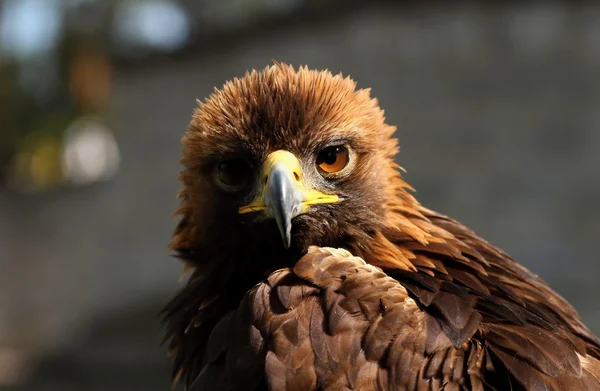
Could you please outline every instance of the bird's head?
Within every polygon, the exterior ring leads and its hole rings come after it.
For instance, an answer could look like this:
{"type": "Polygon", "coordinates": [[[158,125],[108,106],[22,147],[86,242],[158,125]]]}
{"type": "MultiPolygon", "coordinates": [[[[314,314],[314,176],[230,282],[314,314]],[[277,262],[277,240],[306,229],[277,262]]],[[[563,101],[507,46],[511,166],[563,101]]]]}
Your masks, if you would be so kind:
{"type": "Polygon", "coordinates": [[[305,251],[309,245],[336,246],[353,236],[367,234],[378,229],[403,188],[394,159],[398,147],[393,135],[395,128],[385,124],[383,111],[365,89],[357,90],[355,81],[338,75],[276,63],[261,71],[254,71],[227,83],[198,106],[183,140],[182,204],[179,211],[183,218],[175,233],[172,247],[184,255],[197,254],[201,257],[212,251],[231,251],[233,255],[255,248],[265,251],[305,251]]]}

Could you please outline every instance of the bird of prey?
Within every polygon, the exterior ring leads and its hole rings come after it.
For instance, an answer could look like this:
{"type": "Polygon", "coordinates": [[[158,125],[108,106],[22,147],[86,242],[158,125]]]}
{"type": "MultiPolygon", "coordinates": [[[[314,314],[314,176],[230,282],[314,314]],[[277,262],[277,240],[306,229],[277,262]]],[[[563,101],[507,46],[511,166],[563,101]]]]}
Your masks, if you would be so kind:
{"type": "Polygon", "coordinates": [[[348,77],[279,63],[228,82],[198,105],[183,139],[179,220],[170,247],[192,272],[186,284],[163,311],[169,353],[174,357],[174,381],[194,390],[600,390],[600,341],[581,321],[573,307],[547,286],[545,282],[459,222],[424,207],[412,196],[412,188],[404,181],[395,159],[398,149],[394,126],[387,125],[377,100],[348,77]]]}

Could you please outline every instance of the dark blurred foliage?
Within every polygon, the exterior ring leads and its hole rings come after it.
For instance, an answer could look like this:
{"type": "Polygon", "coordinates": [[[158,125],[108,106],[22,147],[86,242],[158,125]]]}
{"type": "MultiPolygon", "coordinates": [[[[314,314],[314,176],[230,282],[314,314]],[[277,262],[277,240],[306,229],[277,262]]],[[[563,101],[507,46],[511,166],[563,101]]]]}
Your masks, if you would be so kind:
{"type": "Polygon", "coordinates": [[[372,87],[391,123],[398,126],[402,150],[399,160],[423,204],[457,218],[534,270],[576,306],[591,329],[600,332],[597,240],[600,230],[600,61],[600,6],[593,2],[480,2],[321,0],[0,0],[0,388],[34,390],[156,390],[169,388],[169,362],[160,344],[159,310],[176,289],[180,265],[166,253],[176,202],[179,142],[195,103],[228,79],[269,64],[272,59],[349,74],[363,87],[372,87]]]}

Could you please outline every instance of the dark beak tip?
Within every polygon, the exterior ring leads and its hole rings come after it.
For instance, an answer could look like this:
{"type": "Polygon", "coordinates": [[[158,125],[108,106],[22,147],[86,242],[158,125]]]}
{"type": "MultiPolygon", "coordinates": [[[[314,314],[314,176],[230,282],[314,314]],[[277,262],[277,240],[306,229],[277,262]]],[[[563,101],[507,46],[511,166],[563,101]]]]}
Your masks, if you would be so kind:
{"type": "Polygon", "coordinates": [[[286,249],[289,249],[291,245],[291,223],[290,221],[289,225],[286,225],[283,232],[282,233],[283,244],[286,249]]]}

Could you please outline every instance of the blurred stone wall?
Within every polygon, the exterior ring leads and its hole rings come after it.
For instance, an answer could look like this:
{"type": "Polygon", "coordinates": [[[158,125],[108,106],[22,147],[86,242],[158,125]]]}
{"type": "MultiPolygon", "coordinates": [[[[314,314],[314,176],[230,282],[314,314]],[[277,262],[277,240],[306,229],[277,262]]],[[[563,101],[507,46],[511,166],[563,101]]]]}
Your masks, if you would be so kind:
{"type": "Polygon", "coordinates": [[[597,250],[600,221],[600,6],[567,7],[555,4],[491,8],[463,7],[435,11],[382,6],[314,25],[310,21],[263,33],[182,57],[174,57],[117,74],[112,114],[122,154],[122,169],[114,182],[37,198],[0,194],[0,267],[0,341],[27,348],[51,349],[52,354],[43,358],[27,389],[39,390],[167,389],[168,364],[160,347],[156,311],[175,292],[180,265],[169,257],[166,249],[174,222],[171,216],[176,206],[179,142],[196,102],[229,78],[269,64],[272,59],[350,74],[362,87],[370,87],[386,111],[388,122],[397,125],[402,150],[399,159],[423,204],[462,221],[540,275],[575,306],[591,329],[600,334],[600,261],[597,250]]]}

